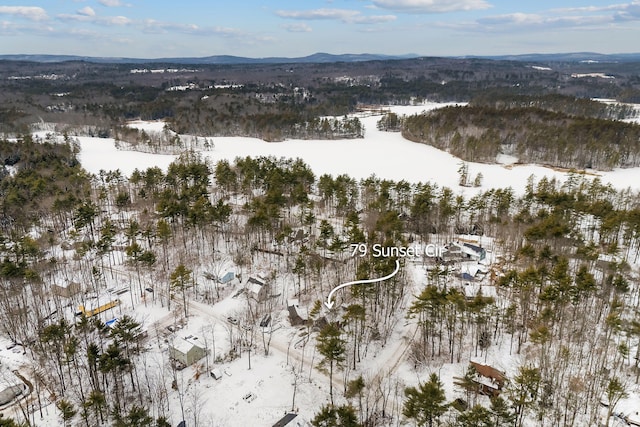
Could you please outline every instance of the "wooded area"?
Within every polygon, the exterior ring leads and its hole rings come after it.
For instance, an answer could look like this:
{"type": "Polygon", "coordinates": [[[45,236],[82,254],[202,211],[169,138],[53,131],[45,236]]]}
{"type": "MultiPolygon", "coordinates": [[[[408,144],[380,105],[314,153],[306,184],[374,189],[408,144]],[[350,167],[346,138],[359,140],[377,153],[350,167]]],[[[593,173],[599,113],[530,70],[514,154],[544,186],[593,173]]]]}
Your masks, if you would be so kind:
{"type": "MultiPolygon", "coordinates": [[[[137,340],[141,324],[125,316],[111,330],[96,318],[83,317],[71,324],[62,313],[63,299],[54,298],[58,313],[48,311],[52,280],[62,272],[79,272],[87,289],[100,290],[120,257],[132,275],[131,292],[151,281],[158,283],[157,296],[168,307],[187,313],[191,301],[215,301],[193,274],[216,247],[234,256],[234,262],[248,271],[253,263],[265,257],[280,268],[273,273],[295,272],[299,299],[314,307],[310,317],[319,319],[327,282],[386,275],[393,270],[394,258],[349,257],[351,243],[406,245],[410,242],[447,242],[455,240],[459,230],[474,228],[493,238],[502,258],[491,273],[496,296],[466,295],[454,285],[454,273],[445,264],[435,265],[420,293],[412,297],[412,280],[402,273],[385,285],[359,286],[339,297],[344,312],[317,329],[317,349],[332,385],[339,374],[344,387],[329,392],[346,400],[324,409],[314,421],[315,425],[376,425],[388,416],[399,417],[381,398],[393,377],[358,378],[361,360],[376,342],[387,343],[398,321],[399,306],[409,301],[408,319],[417,328],[409,358],[417,369],[441,362],[459,362],[470,356],[482,357],[491,346],[507,344],[512,353],[522,353],[525,361],[500,397],[487,404],[471,387],[467,409],[452,409],[442,398],[422,397],[442,394],[438,378],[391,398],[403,401],[403,415],[422,423],[450,420],[451,425],[521,425],[527,416],[566,426],[596,421],[601,396],[614,381],[638,377],[638,291],[628,263],[637,260],[640,243],[640,199],[636,193],[620,192],[577,174],[563,184],[545,179],[530,182],[526,194],[519,198],[510,190],[490,190],[468,200],[432,183],[412,184],[371,178],[359,182],[346,176],[317,176],[300,160],[249,157],[210,165],[194,153],[185,153],[164,172],[156,168],[138,171],[128,178],[109,171],[93,179],[78,173],[72,141],[33,142],[26,138],[20,143],[4,142],[3,159],[17,171],[2,178],[3,198],[2,330],[16,342],[23,343],[39,367],[32,372],[36,396],[56,399],[63,420],[80,419],[88,426],[110,420],[116,425],[166,425],[167,396],[177,373],[158,376],[143,363],[148,347],[137,340]],[[43,181],[57,186],[43,194],[32,166],[44,158],[51,159],[39,173],[55,170],[60,179],[43,181]],[[298,227],[308,232],[309,242],[297,246],[284,244],[298,227]],[[75,253],[72,258],[60,259],[53,250],[63,243],[75,253]],[[72,175],[76,180],[73,193],[55,191],[72,175]],[[327,420],[349,419],[351,424],[321,424],[327,420]],[[280,253],[268,255],[273,241],[281,245],[280,253]],[[427,398],[434,406],[421,407],[427,398]]],[[[261,303],[244,313],[256,321],[275,308],[271,303],[261,303]]],[[[229,340],[245,339],[240,333],[229,340]]]]}
{"type": "Polygon", "coordinates": [[[638,100],[637,64],[564,64],[559,71],[533,69],[531,64],[473,59],[421,59],[350,64],[210,66],[168,74],[136,75],[127,64],[1,64],[0,153],[0,332],[25,353],[19,374],[28,381],[29,397],[16,400],[12,417],[0,417],[0,426],[37,426],[53,405],[61,425],[167,426],[184,419],[188,425],[214,425],[218,421],[206,410],[204,379],[232,375],[213,371],[234,362],[256,375],[277,354],[274,375],[286,379],[280,394],[291,393],[291,413],[304,387],[318,409],[310,421],[315,426],[447,425],[451,426],[598,425],[606,413],[607,424],[619,402],[637,388],[640,372],[640,289],[636,275],[640,253],[640,193],[615,189],[592,176],[570,171],[565,181],[530,176],[523,194],[508,188],[481,189],[482,175],[469,176],[468,164],[459,164],[460,189],[433,183],[317,174],[300,159],[246,156],[212,163],[199,152],[213,149],[216,135],[246,135],[267,140],[361,138],[365,129],[359,119],[346,114],[359,109],[373,115],[369,103],[407,104],[425,99],[469,101],[469,105],[444,108],[415,116],[384,114],[377,127],[446,150],[466,161],[494,162],[498,153],[516,156],[522,161],[579,169],[640,166],[640,126],[618,121],[635,113],[624,105],[605,105],[592,97],[638,100]],[[118,170],[88,174],[79,164],[77,135],[116,138],[120,148],[157,153],[180,153],[167,168],[138,169],[128,177],[118,170]],[[201,317],[211,324],[200,327],[202,359],[187,369],[175,356],[176,331],[201,317]],[[374,256],[373,251],[354,252],[354,248],[427,246],[449,251],[449,256],[419,257],[374,256]],[[336,293],[333,308],[323,304],[336,284],[389,276],[399,262],[401,269],[386,281],[347,287],[336,293]],[[168,125],[156,135],[126,126],[130,119],[164,119],[168,125]],[[614,82],[568,77],[568,72],[590,72],[597,66],[617,75],[614,82]],[[497,354],[514,363],[506,373],[486,363],[497,354]],[[221,319],[216,307],[233,299],[235,310],[221,319]],[[164,316],[145,325],[145,319],[153,307],[164,316]],[[473,186],[476,195],[464,197],[461,188],[473,186]],[[221,278],[231,273],[236,282],[227,286],[221,278]],[[446,366],[465,366],[464,372],[447,371],[446,366]],[[469,264],[484,277],[476,281],[469,264]]]}
{"type": "MultiPolygon", "coordinates": [[[[640,125],[629,123],[567,114],[534,107],[520,107],[526,100],[511,103],[507,100],[495,102],[504,106],[498,107],[469,105],[443,108],[426,114],[409,116],[404,119],[402,128],[403,136],[410,140],[429,144],[446,151],[466,161],[494,163],[499,154],[514,155],[521,163],[535,163],[566,168],[608,170],[619,167],[634,167],[640,165],[640,125]]],[[[530,104],[550,107],[547,103],[530,101],[530,104]]],[[[585,110],[578,107],[569,110],[585,110]]],[[[613,110],[608,113],[599,114],[615,114],[613,110]]]]}

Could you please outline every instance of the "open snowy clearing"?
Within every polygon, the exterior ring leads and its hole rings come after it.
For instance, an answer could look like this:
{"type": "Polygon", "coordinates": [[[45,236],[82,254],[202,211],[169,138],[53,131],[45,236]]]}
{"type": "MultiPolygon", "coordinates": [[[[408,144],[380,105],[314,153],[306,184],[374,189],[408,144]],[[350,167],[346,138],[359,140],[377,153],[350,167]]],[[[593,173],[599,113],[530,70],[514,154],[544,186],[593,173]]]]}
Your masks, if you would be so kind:
{"type": "MultiPolygon", "coordinates": [[[[501,164],[468,163],[471,180],[480,172],[483,176],[481,188],[463,188],[458,186],[460,159],[433,147],[405,140],[399,133],[382,132],[376,129],[376,122],[382,117],[377,115],[360,118],[366,130],[364,139],[336,140],[290,140],[275,143],[247,137],[222,137],[214,139],[215,148],[202,154],[214,162],[226,159],[232,162],[236,157],[253,156],[298,157],[305,161],[318,176],[324,173],[334,175],[347,174],[357,179],[373,176],[397,181],[404,180],[412,183],[423,182],[434,182],[440,185],[458,189],[461,194],[472,195],[482,190],[511,187],[519,194],[523,193],[528,178],[533,174],[536,181],[545,176],[562,180],[569,176],[567,172],[536,165],[526,165],[512,164],[518,159],[508,156],[500,156],[501,164]]],[[[113,139],[80,137],[81,152],[80,159],[84,168],[96,174],[101,170],[119,170],[128,177],[136,168],[141,170],[154,166],[166,169],[176,156],[117,150],[113,139]]],[[[640,167],[603,172],[591,171],[588,176],[599,176],[602,181],[620,189],[640,189],[640,167]]],[[[398,114],[415,114],[453,104],[429,103],[415,106],[394,106],[384,107],[398,114]]],[[[161,132],[165,123],[136,121],[129,125],[148,131],[161,132]]]]}

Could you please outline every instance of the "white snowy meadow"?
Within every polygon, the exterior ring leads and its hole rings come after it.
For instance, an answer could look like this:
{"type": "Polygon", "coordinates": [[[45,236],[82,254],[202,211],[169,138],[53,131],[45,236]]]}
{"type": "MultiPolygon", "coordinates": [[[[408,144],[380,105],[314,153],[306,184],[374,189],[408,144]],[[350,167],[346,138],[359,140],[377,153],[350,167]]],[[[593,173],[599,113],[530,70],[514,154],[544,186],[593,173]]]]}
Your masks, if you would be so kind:
{"type": "MultiPolygon", "coordinates": [[[[213,162],[225,159],[231,161],[237,157],[252,156],[267,156],[300,158],[306,162],[318,176],[326,173],[335,176],[346,173],[357,180],[375,175],[380,178],[398,181],[405,180],[411,183],[432,182],[455,189],[461,194],[472,195],[483,189],[512,187],[517,194],[523,193],[528,179],[533,174],[537,182],[543,176],[564,180],[569,173],[537,165],[515,165],[517,159],[502,155],[501,164],[468,163],[469,176],[473,178],[480,172],[483,176],[481,188],[464,188],[458,186],[460,159],[433,147],[405,140],[399,133],[378,131],[375,124],[382,116],[369,116],[360,118],[365,128],[365,137],[361,139],[335,140],[289,140],[281,142],[266,142],[260,139],[241,137],[219,137],[213,139],[215,148],[202,154],[213,162]]],[[[119,170],[128,177],[136,168],[140,170],[155,166],[166,169],[176,156],[117,150],[114,139],[79,137],[81,147],[80,160],[85,169],[96,174],[101,170],[119,170]]],[[[591,171],[589,176],[597,176],[605,183],[609,183],[617,189],[640,189],[640,167],[607,172],[591,171]]],[[[452,104],[427,103],[414,106],[391,106],[386,108],[400,115],[411,115],[452,104]]],[[[163,122],[138,122],[129,123],[131,127],[160,132],[164,126],[163,122]]]]}

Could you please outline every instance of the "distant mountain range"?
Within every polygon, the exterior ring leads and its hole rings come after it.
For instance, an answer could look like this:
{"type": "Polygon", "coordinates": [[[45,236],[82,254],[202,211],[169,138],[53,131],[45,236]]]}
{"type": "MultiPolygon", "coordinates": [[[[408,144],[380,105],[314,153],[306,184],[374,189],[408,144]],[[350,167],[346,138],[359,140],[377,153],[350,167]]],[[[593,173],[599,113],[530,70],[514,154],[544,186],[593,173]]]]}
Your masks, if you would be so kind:
{"type": "MultiPolygon", "coordinates": [[[[134,64],[150,64],[154,63],[194,65],[203,64],[219,64],[223,65],[242,64],[276,64],[299,63],[326,63],[394,60],[417,58],[422,56],[416,54],[396,55],[364,54],[342,54],[316,53],[305,57],[276,57],[254,58],[225,55],[219,55],[203,57],[145,58],[101,57],[66,55],[30,55],[26,54],[0,55],[0,60],[25,61],[48,63],[72,61],[82,61],[96,63],[134,64]]],[[[469,58],[534,62],[640,62],[640,53],[610,54],[603,54],[587,52],[577,53],[502,55],[496,56],[458,56],[449,58],[469,58]]]]}
{"type": "Polygon", "coordinates": [[[28,55],[24,54],[6,55],[0,55],[0,60],[45,62],[85,61],[95,63],[141,64],[156,63],[183,64],[221,64],[225,65],[234,64],[275,64],[298,63],[325,63],[348,62],[357,62],[381,60],[394,60],[415,58],[420,56],[415,54],[399,55],[355,54],[341,54],[337,55],[325,53],[316,53],[308,56],[291,58],[285,57],[276,57],[254,58],[225,55],[219,55],[204,57],[189,57],[155,58],[150,59],[138,58],[110,57],[100,57],[65,55],[28,55]]]}
{"type": "Polygon", "coordinates": [[[640,53],[603,54],[591,52],[575,52],[573,53],[541,54],[498,55],[500,56],[465,56],[465,58],[476,58],[500,60],[506,60],[530,62],[619,62],[640,62],[640,53]]]}

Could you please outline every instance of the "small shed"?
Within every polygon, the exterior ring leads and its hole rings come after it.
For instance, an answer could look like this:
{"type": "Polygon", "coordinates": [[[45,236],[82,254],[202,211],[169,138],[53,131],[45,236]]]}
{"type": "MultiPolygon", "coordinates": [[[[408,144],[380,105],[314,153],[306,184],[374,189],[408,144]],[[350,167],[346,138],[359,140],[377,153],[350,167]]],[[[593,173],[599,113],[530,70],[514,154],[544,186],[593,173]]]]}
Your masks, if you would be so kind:
{"type": "Polygon", "coordinates": [[[475,277],[465,271],[463,274],[462,272],[461,278],[464,280],[473,281],[475,277]]]}
{"type": "Polygon", "coordinates": [[[291,233],[288,237],[288,242],[291,243],[300,243],[308,241],[308,233],[307,233],[302,229],[298,229],[296,230],[291,232],[291,233]]]}
{"type": "Polygon", "coordinates": [[[226,284],[230,282],[235,279],[235,272],[231,271],[228,271],[218,279],[219,283],[222,284],[226,284]]]}
{"type": "Polygon", "coordinates": [[[221,379],[223,375],[220,369],[216,368],[210,371],[210,376],[216,380],[220,380],[221,379]]]}
{"type": "Polygon", "coordinates": [[[459,260],[463,258],[463,254],[460,245],[453,243],[449,243],[443,247],[442,254],[441,258],[443,262],[450,262],[459,260]]]}
{"type": "Polygon", "coordinates": [[[169,357],[181,363],[186,366],[190,366],[204,357],[206,353],[204,346],[197,337],[192,337],[188,339],[181,338],[176,339],[169,347],[169,357]]]}

